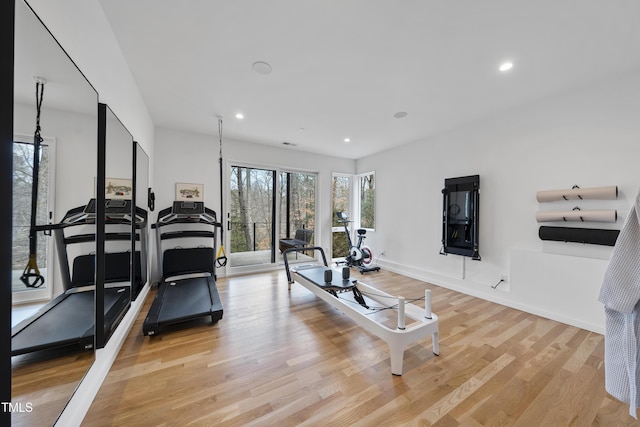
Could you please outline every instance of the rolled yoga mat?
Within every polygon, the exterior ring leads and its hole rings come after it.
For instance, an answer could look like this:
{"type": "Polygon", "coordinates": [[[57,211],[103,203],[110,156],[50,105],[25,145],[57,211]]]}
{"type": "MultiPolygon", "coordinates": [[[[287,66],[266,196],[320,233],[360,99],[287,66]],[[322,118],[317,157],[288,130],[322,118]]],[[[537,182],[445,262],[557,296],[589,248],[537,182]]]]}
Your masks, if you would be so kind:
{"type": "Polygon", "coordinates": [[[620,231],[618,230],[562,227],[541,226],[539,229],[539,236],[541,240],[554,241],[571,242],[593,244],[610,246],[614,246],[620,231]]]}
{"type": "Polygon", "coordinates": [[[612,209],[607,210],[581,210],[559,211],[538,211],[536,214],[536,218],[537,222],[569,221],[598,222],[602,222],[615,223],[617,220],[617,211],[612,209]]]}
{"type": "Polygon", "coordinates": [[[564,190],[551,190],[539,191],[535,194],[538,202],[547,202],[563,200],[580,199],[616,199],[618,195],[618,186],[606,186],[604,187],[582,188],[575,188],[564,190]]]}

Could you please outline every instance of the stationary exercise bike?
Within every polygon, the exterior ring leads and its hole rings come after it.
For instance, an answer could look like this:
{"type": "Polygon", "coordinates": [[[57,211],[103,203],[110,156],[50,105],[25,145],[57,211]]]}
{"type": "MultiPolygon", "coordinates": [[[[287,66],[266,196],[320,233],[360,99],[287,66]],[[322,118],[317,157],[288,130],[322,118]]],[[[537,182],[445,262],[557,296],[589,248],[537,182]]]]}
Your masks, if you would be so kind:
{"type": "Polygon", "coordinates": [[[339,222],[343,223],[349,246],[349,255],[346,256],[343,262],[346,266],[358,268],[361,274],[374,271],[379,271],[380,267],[376,266],[370,267],[374,259],[373,254],[370,248],[362,244],[365,238],[366,230],[364,229],[357,229],[358,238],[356,246],[353,244],[348,226],[349,220],[346,212],[337,212],[336,214],[339,222]]]}

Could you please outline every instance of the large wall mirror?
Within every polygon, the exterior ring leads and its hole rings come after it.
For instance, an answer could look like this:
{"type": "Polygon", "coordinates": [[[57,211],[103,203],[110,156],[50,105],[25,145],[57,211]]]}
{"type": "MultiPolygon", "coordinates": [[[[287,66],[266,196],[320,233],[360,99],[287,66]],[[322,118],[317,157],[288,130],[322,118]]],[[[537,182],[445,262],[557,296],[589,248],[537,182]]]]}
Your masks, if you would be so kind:
{"type": "Polygon", "coordinates": [[[31,410],[12,413],[13,424],[23,425],[52,425],[94,360],[94,307],[93,274],[96,245],[96,228],[91,219],[90,200],[94,199],[97,170],[97,140],[98,94],[27,4],[21,0],[15,1],[15,51],[13,175],[12,310],[11,366],[12,402],[28,406],[31,410]],[[40,110],[40,147],[35,143],[38,110],[40,110]],[[34,169],[40,170],[34,181],[34,169]]]}

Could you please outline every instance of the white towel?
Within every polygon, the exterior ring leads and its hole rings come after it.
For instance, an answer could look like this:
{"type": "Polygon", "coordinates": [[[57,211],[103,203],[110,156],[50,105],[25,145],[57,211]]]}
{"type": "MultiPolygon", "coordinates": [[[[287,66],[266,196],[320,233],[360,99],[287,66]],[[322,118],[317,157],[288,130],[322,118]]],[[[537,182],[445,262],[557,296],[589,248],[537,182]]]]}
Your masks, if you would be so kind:
{"type": "Polygon", "coordinates": [[[639,316],[640,308],[640,241],[640,193],[639,193],[618,237],[600,290],[599,301],[605,305],[606,320],[605,339],[605,387],[608,393],[620,400],[630,404],[629,414],[636,419],[636,407],[640,406],[637,393],[640,376],[638,370],[640,353],[638,347],[640,340],[639,316]]]}

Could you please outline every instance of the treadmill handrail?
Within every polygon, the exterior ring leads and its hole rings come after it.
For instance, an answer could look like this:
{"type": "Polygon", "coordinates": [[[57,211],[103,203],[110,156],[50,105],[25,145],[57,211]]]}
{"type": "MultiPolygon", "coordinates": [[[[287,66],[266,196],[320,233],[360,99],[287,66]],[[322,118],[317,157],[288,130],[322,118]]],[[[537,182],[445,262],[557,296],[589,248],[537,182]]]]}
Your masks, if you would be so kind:
{"type": "MultiPolygon", "coordinates": [[[[47,231],[66,228],[75,226],[90,225],[95,225],[95,213],[91,212],[87,212],[87,205],[69,209],[59,224],[55,223],[39,225],[35,227],[36,231],[47,231]]],[[[130,212],[111,212],[107,211],[105,215],[107,224],[132,224],[132,216],[130,212]]],[[[136,228],[142,228],[146,226],[147,220],[147,211],[136,206],[135,221],[136,228]]]]}
{"type": "MultiPolygon", "coordinates": [[[[95,234],[94,233],[90,234],[82,234],[71,236],[65,237],[64,242],[66,244],[84,243],[91,242],[95,240],[95,234]]],[[[127,232],[122,232],[118,233],[105,233],[105,241],[127,241],[131,240],[131,234],[127,232]]],[[[140,235],[136,233],[135,237],[134,237],[136,241],[140,241],[140,235]]]]}
{"type": "Polygon", "coordinates": [[[180,212],[175,212],[176,204],[180,202],[174,202],[174,206],[161,210],[158,214],[156,223],[152,224],[152,228],[156,228],[171,224],[202,223],[218,227],[221,225],[217,221],[217,213],[211,209],[204,206],[201,202],[197,202],[201,209],[190,212],[186,211],[180,212]]]}
{"type": "Polygon", "coordinates": [[[152,224],[151,228],[156,228],[169,225],[176,224],[206,224],[218,227],[220,227],[222,223],[217,222],[215,214],[211,217],[206,214],[200,214],[185,216],[172,214],[171,217],[164,219],[160,219],[157,223],[152,224]]]}
{"type": "Polygon", "coordinates": [[[215,237],[215,233],[210,231],[202,230],[185,230],[181,231],[176,231],[163,233],[159,236],[162,240],[182,238],[196,237],[209,238],[215,237]]]}

